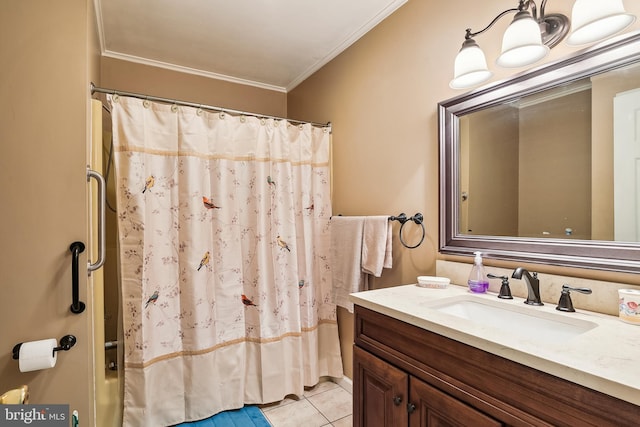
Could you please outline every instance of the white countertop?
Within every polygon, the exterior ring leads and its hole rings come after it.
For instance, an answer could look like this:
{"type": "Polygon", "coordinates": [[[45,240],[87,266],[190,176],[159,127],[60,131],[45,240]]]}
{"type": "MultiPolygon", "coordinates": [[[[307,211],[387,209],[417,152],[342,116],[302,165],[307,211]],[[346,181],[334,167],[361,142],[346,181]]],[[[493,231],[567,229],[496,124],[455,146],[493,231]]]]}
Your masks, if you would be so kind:
{"type": "Polygon", "coordinates": [[[640,406],[640,326],[626,324],[616,317],[577,309],[576,313],[566,313],[555,310],[555,304],[546,304],[540,307],[526,305],[520,297],[509,300],[499,300],[496,294],[471,294],[466,287],[451,285],[444,289],[421,288],[414,284],[394,287],[351,294],[351,299],[355,304],[519,363],[573,382],[640,406]],[[506,333],[498,328],[482,325],[482,319],[470,321],[451,314],[443,313],[428,306],[437,304],[440,299],[467,296],[509,305],[516,305],[519,310],[533,310],[544,316],[566,316],[577,321],[582,320],[597,323],[596,327],[570,339],[560,342],[540,342],[523,334],[506,333]]]}

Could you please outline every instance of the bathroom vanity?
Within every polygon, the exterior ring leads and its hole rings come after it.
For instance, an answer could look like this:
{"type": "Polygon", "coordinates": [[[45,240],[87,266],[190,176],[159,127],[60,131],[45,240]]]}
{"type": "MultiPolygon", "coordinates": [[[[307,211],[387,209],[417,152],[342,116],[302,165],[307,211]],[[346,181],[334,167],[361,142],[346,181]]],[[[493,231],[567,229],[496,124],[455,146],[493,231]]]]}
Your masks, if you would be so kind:
{"type": "Polygon", "coordinates": [[[495,294],[471,295],[465,287],[450,286],[446,289],[430,289],[407,285],[352,294],[355,310],[353,409],[354,426],[613,426],[636,425],[640,417],[640,347],[637,326],[625,324],[616,317],[587,312],[559,313],[551,303],[541,307],[527,307],[519,297],[508,301],[498,300],[495,294]],[[483,315],[484,319],[474,319],[473,315],[483,315]]]}

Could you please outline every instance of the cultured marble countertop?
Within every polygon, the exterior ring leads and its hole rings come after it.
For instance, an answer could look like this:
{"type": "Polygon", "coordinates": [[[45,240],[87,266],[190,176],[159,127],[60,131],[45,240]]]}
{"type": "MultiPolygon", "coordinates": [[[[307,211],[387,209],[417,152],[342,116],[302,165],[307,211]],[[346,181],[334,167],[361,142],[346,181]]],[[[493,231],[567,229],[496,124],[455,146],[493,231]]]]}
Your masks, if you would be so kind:
{"type": "Polygon", "coordinates": [[[577,309],[573,314],[555,310],[556,304],[547,303],[543,306],[530,306],[523,303],[524,299],[515,297],[511,300],[499,300],[496,294],[472,294],[463,286],[450,285],[445,289],[435,289],[419,287],[413,284],[350,294],[353,303],[410,324],[472,346],[521,364],[573,382],[640,406],[640,326],[624,323],[616,317],[577,309]],[[482,319],[471,321],[454,315],[441,312],[430,306],[437,306],[442,299],[465,296],[516,306],[520,309],[536,311],[543,316],[567,316],[571,321],[580,319],[597,324],[594,328],[569,339],[558,342],[545,342],[525,334],[507,333],[498,327],[483,325],[482,319]]]}

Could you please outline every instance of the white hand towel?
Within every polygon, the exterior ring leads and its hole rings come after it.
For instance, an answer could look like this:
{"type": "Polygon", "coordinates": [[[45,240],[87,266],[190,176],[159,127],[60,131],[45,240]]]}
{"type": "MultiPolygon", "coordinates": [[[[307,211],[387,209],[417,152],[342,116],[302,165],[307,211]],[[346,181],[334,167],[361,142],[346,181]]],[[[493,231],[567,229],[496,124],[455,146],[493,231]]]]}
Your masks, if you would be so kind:
{"type": "Polygon", "coordinates": [[[363,232],[362,255],[362,271],[377,277],[381,276],[383,268],[392,268],[392,226],[387,216],[367,216],[364,221],[363,232]]]}
{"type": "Polygon", "coordinates": [[[363,232],[364,224],[364,217],[353,216],[347,217],[335,216],[331,218],[330,243],[332,294],[332,299],[336,305],[346,308],[349,312],[353,312],[353,304],[348,297],[350,293],[366,290],[365,275],[361,269],[363,232]]]}
{"type": "Polygon", "coordinates": [[[393,267],[392,248],[392,225],[390,221],[387,221],[387,236],[385,256],[383,268],[390,269],[393,267]]]}

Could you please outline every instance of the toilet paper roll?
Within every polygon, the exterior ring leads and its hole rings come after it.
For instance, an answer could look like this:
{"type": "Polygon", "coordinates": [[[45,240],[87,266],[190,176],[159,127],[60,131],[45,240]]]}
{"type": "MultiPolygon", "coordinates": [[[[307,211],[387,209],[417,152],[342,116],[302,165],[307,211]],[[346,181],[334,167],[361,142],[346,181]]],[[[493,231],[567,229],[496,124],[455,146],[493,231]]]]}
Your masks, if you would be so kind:
{"type": "Polygon", "coordinates": [[[52,351],[57,345],[57,340],[53,338],[43,340],[27,342],[21,344],[19,352],[19,368],[20,372],[27,372],[31,371],[51,368],[55,366],[57,358],[57,352],[52,351]]]}

